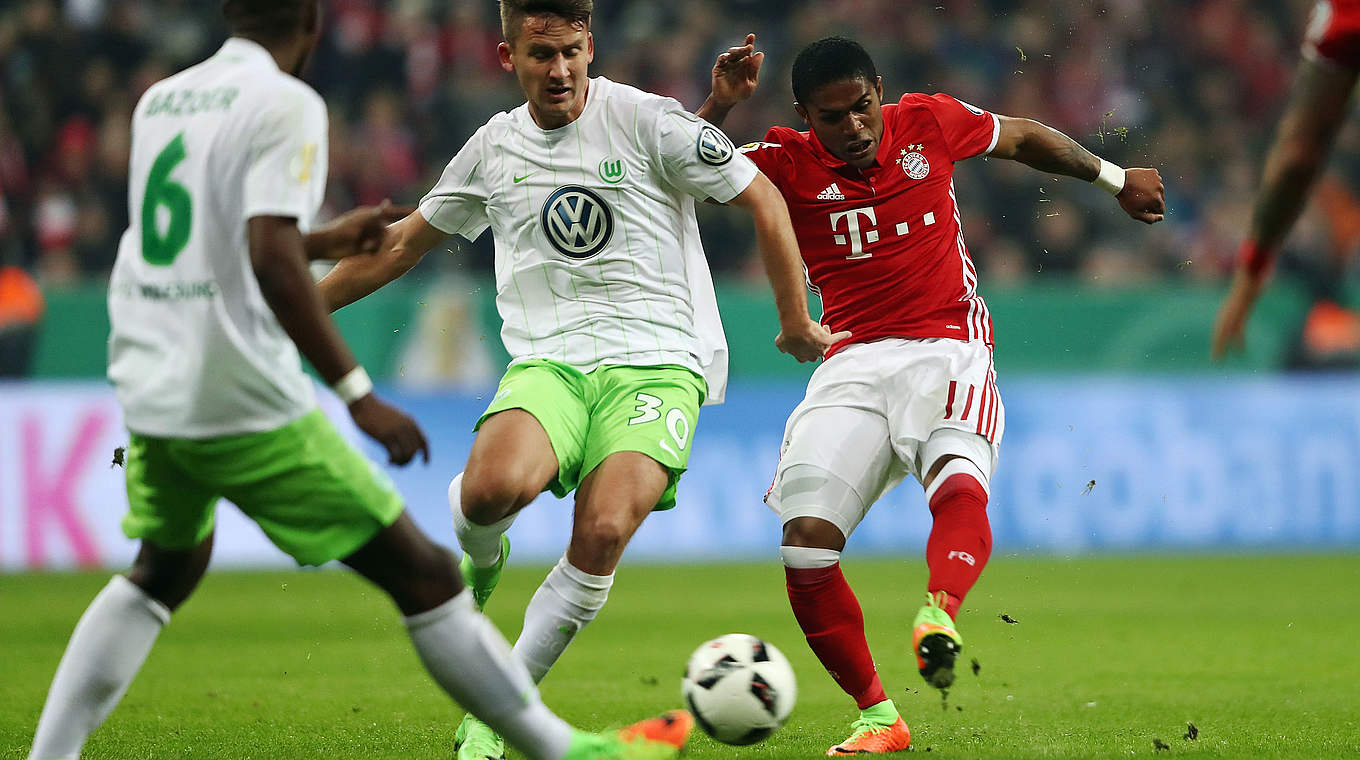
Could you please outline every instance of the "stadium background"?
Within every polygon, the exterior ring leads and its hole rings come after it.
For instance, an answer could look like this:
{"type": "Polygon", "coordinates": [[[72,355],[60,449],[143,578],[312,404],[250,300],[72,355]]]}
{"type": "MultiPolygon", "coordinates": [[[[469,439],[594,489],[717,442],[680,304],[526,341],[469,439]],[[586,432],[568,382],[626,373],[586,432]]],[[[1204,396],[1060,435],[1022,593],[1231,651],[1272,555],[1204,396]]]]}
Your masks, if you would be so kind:
{"type": "MultiPolygon", "coordinates": [[[[1071,179],[1053,179],[1010,162],[976,160],[960,164],[957,183],[965,229],[996,324],[997,362],[1009,422],[991,509],[999,552],[1065,555],[1109,551],[1286,551],[1360,548],[1360,399],[1352,372],[1360,356],[1354,254],[1360,236],[1359,129],[1347,125],[1327,176],[1287,249],[1277,282],[1253,323],[1246,353],[1220,366],[1207,361],[1208,332],[1248,218],[1261,157],[1291,79],[1308,3],[1223,0],[1186,2],[797,0],[663,3],[599,0],[596,19],[597,59],[591,71],[673,96],[693,109],[703,100],[713,56],[751,29],[768,55],[760,90],[725,126],[738,143],[761,138],[763,125],[794,124],[787,70],[799,45],[833,31],[861,39],[876,57],[890,97],[904,90],[944,91],[997,112],[1040,119],[1125,166],[1156,165],[1167,181],[1168,220],[1150,229],[1130,222],[1104,194],[1071,179]]],[[[103,288],[125,218],[129,112],[148,83],[211,53],[222,38],[215,0],[11,0],[0,4],[0,367],[0,518],[0,570],[123,565],[134,548],[116,529],[125,503],[111,453],[127,439],[102,373],[107,329],[103,288]]],[[[331,169],[326,214],[385,198],[414,202],[470,133],[496,111],[522,103],[514,82],[495,62],[498,23],[491,0],[327,2],[326,35],[308,76],[331,106],[331,169]]],[[[702,209],[701,221],[733,350],[733,388],[726,406],[705,410],[679,510],[651,519],[628,554],[633,559],[772,558],[779,528],[759,503],[775,461],[782,424],[810,370],[773,351],[773,316],[745,220],[726,209],[702,209]]],[[[421,523],[450,542],[443,486],[465,459],[474,419],[506,359],[496,336],[489,237],[432,255],[402,281],[338,315],[344,331],[388,395],[423,422],[435,448],[431,466],[391,472],[421,523]]],[[[861,551],[919,557],[929,520],[918,489],[907,485],[876,510],[851,544],[861,551]]],[[[513,529],[518,556],[549,560],[560,553],[569,525],[569,505],[541,504],[513,529]]],[[[283,564],[284,558],[226,509],[215,555],[219,564],[283,564]]]]}

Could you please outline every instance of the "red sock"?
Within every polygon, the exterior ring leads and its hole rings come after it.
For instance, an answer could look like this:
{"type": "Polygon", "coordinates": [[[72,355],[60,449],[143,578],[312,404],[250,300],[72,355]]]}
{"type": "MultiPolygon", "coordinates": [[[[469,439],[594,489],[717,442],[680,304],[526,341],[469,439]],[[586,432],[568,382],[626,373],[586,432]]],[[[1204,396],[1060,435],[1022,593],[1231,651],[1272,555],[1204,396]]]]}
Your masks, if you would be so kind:
{"type": "Polygon", "coordinates": [[[933,526],[928,540],[926,555],[929,571],[928,592],[944,591],[947,595],[945,609],[952,619],[956,616],[963,599],[975,583],[987,562],[991,552],[992,536],[986,511],[987,495],[981,484],[971,475],[955,473],[942,483],[932,496],[929,506],[933,516],[933,526]]]}
{"type": "Polygon", "coordinates": [[[865,638],[863,614],[857,599],[844,577],[838,563],[829,567],[810,569],[786,568],[787,591],[793,611],[810,647],[837,684],[863,709],[887,699],[877,672],[865,638]]]}

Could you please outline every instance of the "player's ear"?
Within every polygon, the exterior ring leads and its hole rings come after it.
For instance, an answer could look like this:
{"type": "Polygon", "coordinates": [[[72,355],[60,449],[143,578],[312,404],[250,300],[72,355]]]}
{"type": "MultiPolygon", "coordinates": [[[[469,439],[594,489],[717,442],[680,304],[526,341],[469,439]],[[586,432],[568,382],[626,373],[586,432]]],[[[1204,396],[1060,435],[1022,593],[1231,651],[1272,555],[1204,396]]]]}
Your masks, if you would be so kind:
{"type": "Polygon", "coordinates": [[[878,76],[876,79],[874,88],[878,98],[881,105],[883,98],[882,81],[882,77],[878,76]]]}
{"type": "Polygon", "coordinates": [[[793,105],[795,110],[805,123],[810,126],[811,122],[809,115],[805,107],[799,102],[795,101],[793,105]]]}
{"type": "Polygon", "coordinates": [[[594,45],[593,33],[589,32],[587,34],[587,55],[586,59],[588,64],[593,62],[595,50],[594,45]]]}
{"type": "Polygon", "coordinates": [[[512,51],[509,43],[504,41],[498,44],[497,51],[501,67],[507,72],[513,73],[515,69],[511,55],[512,51]]]}

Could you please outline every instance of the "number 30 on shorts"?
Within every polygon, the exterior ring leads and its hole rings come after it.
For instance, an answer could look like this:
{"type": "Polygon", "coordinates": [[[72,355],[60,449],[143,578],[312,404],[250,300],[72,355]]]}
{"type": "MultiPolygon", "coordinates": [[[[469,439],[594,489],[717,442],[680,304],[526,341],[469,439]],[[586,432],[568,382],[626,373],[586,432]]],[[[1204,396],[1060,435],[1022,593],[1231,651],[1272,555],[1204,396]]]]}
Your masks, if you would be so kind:
{"type": "MultiPolygon", "coordinates": [[[[691,431],[691,424],[681,409],[673,407],[666,411],[665,420],[666,429],[675,443],[681,451],[685,450],[691,431]]],[[[632,426],[652,422],[661,418],[660,408],[664,402],[661,398],[648,394],[639,392],[636,396],[637,405],[636,416],[629,419],[628,424],[632,426]]],[[[681,458],[680,454],[672,448],[667,440],[663,438],[658,441],[661,447],[677,459],[681,458]]]]}

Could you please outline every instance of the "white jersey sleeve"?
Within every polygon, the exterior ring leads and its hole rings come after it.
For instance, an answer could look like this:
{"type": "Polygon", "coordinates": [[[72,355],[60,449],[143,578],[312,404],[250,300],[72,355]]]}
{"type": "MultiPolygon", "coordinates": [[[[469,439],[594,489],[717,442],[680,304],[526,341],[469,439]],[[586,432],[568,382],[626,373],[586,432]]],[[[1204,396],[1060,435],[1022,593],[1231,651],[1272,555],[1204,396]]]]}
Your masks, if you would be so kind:
{"type": "Polygon", "coordinates": [[[426,221],[446,234],[458,234],[471,241],[476,239],[489,225],[487,203],[490,193],[486,180],[486,172],[483,152],[485,126],[473,136],[447,165],[439,180],[420,202],[419,211],[426,221]]]}
{"type": "Polygon", "coordinates": [[[256,115],[251,124],[253,133],[247,161],[244,188],[244,214],[246,219],[256,216],[281,216],[297,218],[304,232],[318,209],[324,194],[328,163],[327,147],[328,125],[325,104],[310,88],[296,87],[269,101],[265,111],[256,115]]]}
{"type": "Polygon", "coordinates": [[[759,171],[748,158],[738,152],[732,142],[720,129],[681,108],[678,103],[672,102],[672,107],[661,110],[658,115],[656,148],[658,161],[668,182],[677,188],[699,200],[712,199],[720,203],[726,203],[746,189],[759,171]]]}

